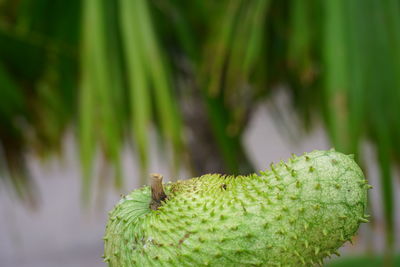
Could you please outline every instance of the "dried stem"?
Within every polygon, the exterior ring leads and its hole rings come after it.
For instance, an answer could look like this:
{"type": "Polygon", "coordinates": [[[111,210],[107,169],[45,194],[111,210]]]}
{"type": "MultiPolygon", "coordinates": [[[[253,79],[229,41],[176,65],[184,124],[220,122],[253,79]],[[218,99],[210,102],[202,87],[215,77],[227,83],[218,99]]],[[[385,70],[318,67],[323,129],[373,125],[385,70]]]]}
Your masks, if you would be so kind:
{"type": "Polygon", "coordinates": [[[162,201],[166,199],[168,197],[167,196],[164,191],[162,183],[162,179],[163,179],[162,175],[154,173],[155,174],[151,174],[151,185],[152,199],[150,203],[150,207],[152,210],[156,210],[162,205],[162,201]]]}

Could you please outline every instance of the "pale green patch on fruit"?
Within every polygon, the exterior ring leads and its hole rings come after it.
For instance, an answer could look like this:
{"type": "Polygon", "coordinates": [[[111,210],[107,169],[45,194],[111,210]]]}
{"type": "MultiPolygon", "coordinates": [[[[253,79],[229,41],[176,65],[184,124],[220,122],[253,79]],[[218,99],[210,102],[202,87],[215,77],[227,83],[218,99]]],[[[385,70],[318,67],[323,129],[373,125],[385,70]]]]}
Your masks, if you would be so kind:
{"type": "Polygon", "coordinates": [[[294,156],[287,161],[271,166],[271,170],[263,171],[259,175],[239,176],[235,177],[212,174],[164,185],[164,189],[167,197],[155,211],[149,207],[152,200],[150,187],[145,187],[134,191],[122,199],[111,212],[104,239],[105,245],[105,254],[104,259],[111,267],[128,266],[305,266],[322,265],[323,259],[336,253],[338,249],[356,233],[360,223],[367,222],[365,211],[369,186],[361,170],[352,157],[332,151],[315,151],[299,156],[294,156]]]}

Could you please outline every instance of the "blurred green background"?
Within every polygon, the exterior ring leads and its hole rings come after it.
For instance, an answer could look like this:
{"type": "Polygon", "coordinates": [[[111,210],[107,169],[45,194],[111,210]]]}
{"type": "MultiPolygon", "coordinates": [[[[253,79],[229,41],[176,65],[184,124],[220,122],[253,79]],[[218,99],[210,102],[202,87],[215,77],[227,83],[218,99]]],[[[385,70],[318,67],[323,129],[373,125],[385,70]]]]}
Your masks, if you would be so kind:
{"type": "MultiPolygon", "coordinates": [[[[333,147],[342,152],[355,154],[357,160],[367,171],[366,144],[371,148],[373,159],[379,166],[379,186],[377,196],[383,216],[383,225],[375,222],[375,212],[371,207],[372,221],[366,231],[370,242],[380,239],[385,244],[383,254],[367,248],[365,253],[381,254],[387,264],[394,263],[393,256],[398,249],[396,217],[399,213],[395,200],[399,180],[396,173],[400,157],[400,0],[229,0],[210,1],[198,0],[120,0],[116,1],[98,0],[0,0],[0,174],[2,190],[33,207],[40,196],[30,171],[27,154],[44,159],[62,156],[66,134],[73,133],[81,165],[81,205],[93,205],[92,191],[99,178],[95,175],[96,159],[101,158],[100,167],[113,170],[108,177],[117,189],[126,188],[122,170],[123,150],[132,149],[140,166],[139,184],[145,184],[152,158],[150,152],[151,146],[156,145],[175,178],[183,169],[191,176],[211,172],[245,174],[256,170],[242,139],[258,108],[266,104],[277,126],[288,139],[296,140],[298,134],[312,132],[314,126],[322,124],[333,147]],[[274,96],[282,92],[289,100],[283,104],[274,96]],[[384,236],[376,236],[375,227],[383,228],[384,236]]],[[[370,266],[381,266],[383,261],[375,263],[369,259],[370,266]]],[[[354,266],[368,266],[364,263],[350,263],[354,266]]],[[[103,182],[103,190],[110,185],[103,182]]]]}

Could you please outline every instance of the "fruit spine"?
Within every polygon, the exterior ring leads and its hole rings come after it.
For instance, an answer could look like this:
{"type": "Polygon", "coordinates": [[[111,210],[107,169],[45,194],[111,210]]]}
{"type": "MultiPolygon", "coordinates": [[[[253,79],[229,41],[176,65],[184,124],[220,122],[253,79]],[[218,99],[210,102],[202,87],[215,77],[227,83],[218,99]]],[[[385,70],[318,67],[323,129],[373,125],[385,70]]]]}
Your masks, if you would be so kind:
{"type": "Polygon", "coordinates": [[[165,185],[163,190],[160,177],[154,177],[153,198],[149,186],[134,191],[122,198],[110,213],[105,236],[105,252],[104,261],[113,267],[120,266],[303,266],[322,265],[323,259],[332,254],[338,254],[337,250],[356,233],[360,223],[368,221],[364,213],[366,206],[368,184],[362,172],[351,156],[332,151],[315,151],[298,157],[294,155],[286,162],[270,166],[271,170],[247,176],[224,176],[213,174],[165,185]]]}

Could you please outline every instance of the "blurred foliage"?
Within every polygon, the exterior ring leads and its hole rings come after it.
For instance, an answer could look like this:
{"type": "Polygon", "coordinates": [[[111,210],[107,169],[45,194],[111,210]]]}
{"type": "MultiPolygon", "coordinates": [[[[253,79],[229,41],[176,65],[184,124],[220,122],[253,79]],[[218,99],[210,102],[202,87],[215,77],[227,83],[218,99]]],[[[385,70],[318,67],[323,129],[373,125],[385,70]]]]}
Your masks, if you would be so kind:
{"type": "Polygon", "coordinates": [[[155,0],[117,1],[95,0],[1,0],[0,5],[0,167],[2,179],[13,187],[21,198],[32,198],[32,184],[27,173],[25,152],[32,151],[42,156],[60,152],[65,131],[70,127],[77,133],[82,164],[84,196],[90,191],[94,156],[100,151],[114,169],[116,186],[122,186],[121,151],[127,140],[131,140],[145,174],[149,163],[150,132],[155,131],[168,160],[175,169],[183,164],[197,173],[216,171],[243,173],[253,171],[240,139],[254,110],[277,88],[284,88],[290,96],[294,108],[308,130],[318,117],[323,120],[332,143],[341,152],[354,153],[361,164],[363,160],[362,142],[366,140],[374,144],[381,171],[381,182],[386,228],[387,247],[390,252],[394,242],[394,199],[392,171],[400,156],[400,11],[398,0],[231,0],[211,1],[155,0]]]}
{"type": "MultiPolygon", "coordinates": [[[[365,257],[359,256],[361,257],[347,257],[349,258],[343,257],[344,258],[334,260],[327,264],[326,263],[326,267],[352,267],[356,266],[369,267],[378,267],[385,266],[384,264],[384,260],[382,257],[364,256],[365,257]]],[[[397,255],[394,259],[393,266],[400,266],[400,255],[397,255]]]]}

